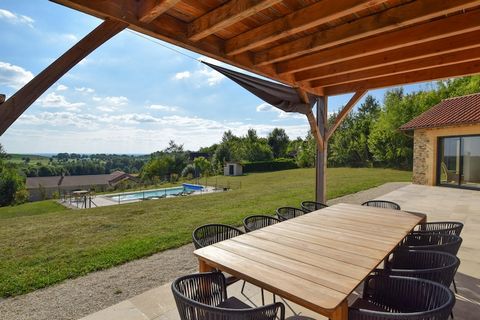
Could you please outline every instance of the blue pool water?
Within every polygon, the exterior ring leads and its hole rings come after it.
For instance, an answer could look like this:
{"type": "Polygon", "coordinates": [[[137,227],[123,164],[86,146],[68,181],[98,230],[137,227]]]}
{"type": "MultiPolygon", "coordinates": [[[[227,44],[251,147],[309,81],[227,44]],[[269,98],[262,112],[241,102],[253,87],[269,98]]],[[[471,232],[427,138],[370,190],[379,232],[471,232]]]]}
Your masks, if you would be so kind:
{"type": "Polygon", "coordinates": [[[120,202],[124,201],[139,200],[153,198],[160,198],[168,196],[175,196],[179,195],[184,192],[188,193],[190,192],[203,190],[205,188],[200,185],[188,184],[183,184],[181,187],[177,187],[160,189],[128,193],[124,193],[119,195],[115,195],[110,197],[112,200],[120,202]]]}

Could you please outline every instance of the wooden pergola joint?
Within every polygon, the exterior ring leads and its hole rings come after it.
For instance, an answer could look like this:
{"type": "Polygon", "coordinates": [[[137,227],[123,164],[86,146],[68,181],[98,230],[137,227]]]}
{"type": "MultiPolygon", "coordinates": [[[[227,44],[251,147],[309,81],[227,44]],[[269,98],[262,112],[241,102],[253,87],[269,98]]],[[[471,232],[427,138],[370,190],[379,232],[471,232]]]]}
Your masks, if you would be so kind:
{"type": "Polygon", "coordinates": [[[138,8],[138,20],[143,23],[150,23],[164,13],[177,4],[181,0],[140,0],[138,8]]]}
{"type": "Polygon", "coordinates": [[[326,138],[325,136],[326,141],[328,141],[335,131],[340,125],[359,100],[366,94],[367,90],[360,90],[359,92],[358,90],[339,113],[336,118],[333,124],[328,130],[326,133],[326,138]]]}

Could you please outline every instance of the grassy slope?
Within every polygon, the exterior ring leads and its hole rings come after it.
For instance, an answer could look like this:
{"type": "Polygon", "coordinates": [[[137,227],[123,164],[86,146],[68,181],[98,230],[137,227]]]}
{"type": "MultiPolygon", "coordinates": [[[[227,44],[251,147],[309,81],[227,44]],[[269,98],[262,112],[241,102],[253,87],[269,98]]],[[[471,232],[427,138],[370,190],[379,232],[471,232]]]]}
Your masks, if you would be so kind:
{"type": "MultiPolygon", "coordinates": [[[[276,207],[287,205],[298,206],[302,200],[313,199],[314,177],[314,169],[297,169],[278,172],[253,174],[241,177],[221,177],[209,178],[209,183],[241,182],[241,189],[209,195],[173,198],[77,211],[63,210],[33,215],[24,214],[32,207],[17,207],[25,213],[4,213],[5,208],[0,208],[0,216],[17,217],[2,219],[0,225],[0,297],[20,294],[93,271],[105,268],[170,248],[178,247],[190,241],[191,231],[198,225],[215,222],[239,225],[245,216],[257,213],[273,213],[276,207]]],[[[382,184],[389,181],[410,181],[411,173],[385,169],[354,169],[336,168],[328,170],[328,197],[333,198],[382,184]]]]}

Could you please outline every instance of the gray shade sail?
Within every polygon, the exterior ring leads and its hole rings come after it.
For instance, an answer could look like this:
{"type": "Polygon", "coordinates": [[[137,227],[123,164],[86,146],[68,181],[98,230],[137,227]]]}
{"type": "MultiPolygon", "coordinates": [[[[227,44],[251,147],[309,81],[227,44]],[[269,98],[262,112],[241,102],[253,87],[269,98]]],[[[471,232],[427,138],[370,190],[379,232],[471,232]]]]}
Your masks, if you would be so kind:
{"type": "Polygon", "coordinates": [[[306,114],[311,110],[317,99],[315,95],[308,94],[310,104],[305,104],[297,92],[297,90],[289,86],[251,76],[238,72],[215,65],[202,61],[203,63],[227,77],[241,86],[259,98],[272,105],[286,112],[296,112],[306,114]]]}

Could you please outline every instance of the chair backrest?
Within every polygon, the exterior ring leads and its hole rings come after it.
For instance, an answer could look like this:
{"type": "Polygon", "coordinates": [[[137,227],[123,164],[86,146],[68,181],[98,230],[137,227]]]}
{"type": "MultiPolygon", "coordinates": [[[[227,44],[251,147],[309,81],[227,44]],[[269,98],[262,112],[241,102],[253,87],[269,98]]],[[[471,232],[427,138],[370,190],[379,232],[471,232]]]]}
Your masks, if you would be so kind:
{"type": "Polygon", "coordinates": [[[280,220],[272,216],[262,215],[253,215],[246,217],[243,221],[244,227],[246,232],[248,232],[263,228],[264,227],[278,223],[280,220]]]}
{"type": "Polygon", "coordinates": [[[393,209],[397,210],[401,210],[401,207],[397,203],[389,201],[383,200],[372,200],[362,203],[362,206],[368,206],[382,208],[393,209]]]}
{"type": "Polygon", "coordinates": [[[329,206],[323,203],[312,201],[303,201],[301,204],[301,208],[305,211],[310,212],[322,209],[327,207],[329,206]]]}
{"type": "Polygon", "coordinates": [[[392,256],[391,260],[388,261],[385,270],[388,274],[392,275],[419,278],[431,280],[442,284],[448,287],[450,286],[460,263],[460,260],[455,256],[446,252],[422,250],[397,250],[392,256]]]}
{"type": "Polygon", "coordinates": [[[236,320],[274,320],[278,319],[283,320],[285,317],[285,309],[283,304],[278,302],[276,303],[256,308],[240,309],[231,309],[215,307],[227,299],[227,294],[225,282],[225,278],[221,272],[213,272],[211,273],[201,273],[184,276],[177,279],[173,282],[171,287],[176,303],[181,320],[227,320],[231,319],[236,320]]]}
{"type": "Polygon", "coordinates": [[[371,319],[380,320],[384,319],[427,320],[447,320],[455,303],[455,299],[453,294],[448,287],[432,281],[424,279],[382,275],[371,275],[365,281],[363,298],[376,306],[375,310],[349,308],[349,319],[371,319]],[[385,311],[378,311],[380,309],[385,311]]]}
{"type": "Polygon", "coordinates": [[[199,227],[194,230],[192,234],[192,238],[194,245],[196,249],[204,247],[221,241],[226,240],[244,233],[240,230],[232,226],[221,224],[208,224],[199,227]]]}
{"type": "Polygon", "coordinates": [[[302,209],[293,207],[281,207],[276,209],[276,213],[279,220],[283,221],[297,217],[307,213],[307,212],[302,209]]]}
{"type": "Polygon", "coordinates": [[[429,233],[450,234],[460,236],[462,230],[464,225],[460,222],[454,221],[440,221],[438,222],[429,222],[418,226],[414,233],[429,233]]]}
{"type": "Polygon", "coordinates": [[[456,256],[460,247],[462,242],[462,238],[458,236],[454,235],[433,233],[411,233],[405,237],[400,245],[397,250],[426,250],[447,252],[456,256]]]}

